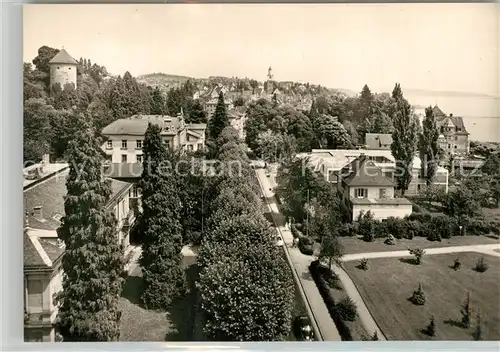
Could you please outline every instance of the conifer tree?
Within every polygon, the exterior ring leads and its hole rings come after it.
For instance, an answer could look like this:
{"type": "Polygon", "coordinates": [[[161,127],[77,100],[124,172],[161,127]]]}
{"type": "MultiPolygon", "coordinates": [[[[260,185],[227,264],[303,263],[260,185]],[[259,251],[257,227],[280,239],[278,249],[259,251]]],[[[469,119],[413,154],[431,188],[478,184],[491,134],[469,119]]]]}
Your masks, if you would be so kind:
{"type": "Polygon", "coordinates": [[[192,106],[190,113],[187,120],[185,121],[188,123],[206,123],[207,119],[206,114],[199,100],[195,100],[192,106]]]}
{"type": "Polygon", "coordinates": [[[218,137],[222,130],[230,124],[226,109],[224,96],[221,90],[219,94],[218,102],[214,114],[210,120],[208,126],[209,135],[213,140],[217,140],[218,137]]]}
{"type": "Polygon", "coordinates": [[[428,107],[425,111],[426,116],[423,121],[423,130],[419,140],[419,149],[422,162],[422,172],[427,181],[427,185],[431,185],[437,170],[437,165],[439,154],[439,146],[438,142],[439,134],[434,114],[432,107],[428,107]]]}
{"type": "Polygon", "coordinates": [[[120,333],[119,323],[121,312],[117,309],[122,286],[121,274],[123,269],[122,251],[118,239],[115,216],[105,207],[112,192],[109,183],[103,180],[101,172],[102,158],[99,144],[95,138],[90,123],[81,117],[80,125],[68,147],[70,169],[66,184],[67,192],[64,203],[65,213],[57,235],[65,243],[65,252],[62,260],[63,274],[62,290],[56,298],[59,308],[56,328],[65,341],[118,341],[120,333]]]}
{"type": "Polygon", "coordinates": [[[163,115],[167,112],[166,111],[165,99],[162,94],[158,87],[155,87],[152,92],[151,97],[151,106],[150,108],[151,114],[156,115],[163,115]]]}
{"type": "Polygon", "coordinates": [[[166,309],[174,298],[183,292],[185,285],[185,278],[181,265],[182,257],[181,253],[183,242],[183,229],[180,221],[181,203],[176,190],[176,186],[172,170],[167,151],[160,134],[161,128],[154,124],[149,124],[145,136],[143,149],[144,153],[143,170],[141,182],[143,211],[142,220],[143,236],[142,254],[140,258],[144,283],[144,291],[142,295],[143,302],[146,307],[152,309],[166,309]]]}
{"type": "Polygon", "coordinates": [[[414,159],[417,140],[418,120],[413,114],[411,106],[403,96],[403,94],[400,86],[397,82],[392,94],[393,103],[391,109],[391,116],[394,126],[394,130],[392,134],[393,140],[391,147],[392,154],[396,160],[397,171],[395,173],[395,177],[397,181],[398,187],[401,191],[403,195],[407,189],[412,179],[413,159],[414,159]]]}

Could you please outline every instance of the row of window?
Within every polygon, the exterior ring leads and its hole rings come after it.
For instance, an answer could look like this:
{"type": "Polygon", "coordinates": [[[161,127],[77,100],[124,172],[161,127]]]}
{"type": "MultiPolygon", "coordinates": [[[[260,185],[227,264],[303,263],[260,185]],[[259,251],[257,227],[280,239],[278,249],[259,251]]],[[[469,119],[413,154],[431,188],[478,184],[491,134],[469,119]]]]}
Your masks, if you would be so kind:
{"type": "MultiPolygon", "coordinates": [[[[122,140],[121,143],[121,148],[123,149],[127,149],[128,147],[128,141],[126,140],[122,140]]],[[[142,145],[143,141],[141,140],[136,140],[136,149],[142,149],[142,145]]],[[[113,145],[113,141],[112,140],[108,140],[107,143],[107,147],[108,149],[112,149],[113,145]]]]}
{"type": "MultiPolygon", "coordinates": [[[[354,194],[356,198],[367,198],[368,196],[368,189],[364,188],[357,188],[354,190],[354,194]]],[[[380,188],[379,191],[379,198],[386,198],[387,194],[387,189],[385,188],[380,188]]]]}
{"type": "MultiPolygon", "coordinates": [[[[121,157],[121,162],[123,163],[127,163],[128,161],[128,155],[126,154],[122,154],[121,157]]],[[[143,161],[143,155],[141,154],[137,154],[136,157],[137,163],[142,163],[143,161]]]]}

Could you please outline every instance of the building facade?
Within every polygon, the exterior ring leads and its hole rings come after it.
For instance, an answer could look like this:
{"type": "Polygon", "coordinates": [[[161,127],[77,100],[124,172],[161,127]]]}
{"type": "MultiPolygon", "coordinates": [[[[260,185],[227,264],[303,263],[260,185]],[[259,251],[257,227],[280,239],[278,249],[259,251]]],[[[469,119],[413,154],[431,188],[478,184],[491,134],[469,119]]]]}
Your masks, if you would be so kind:
{"type": "Polygon", "coordinates": [[[470,146],[469,139],[469,134],[467,131],[462,117],[451,114],[447,115],[441,111],[441,109],[436,105],[433,110],[436,121],[436,123],[440,133],[439,140],[439,144],[444,151],[450,154],[468,154],[470,146]]]}
{"type": "Polygon", "coordinates": [[[69,55],[67,51],[63,48],[49,61],[50,71],[50,86],[52,91],[54,85],[59,84],[61,89],[64,89],[67,84],[72,84],[76,90],[77,86],[77,61],[69,55]]]}
{"type": "Polygon", "coordinates": [[[206,124],[185,124],[183,114],[175,118],[165,115],[136,115],[129,118],[117,120],[104,128],[102,134],[107,139],[102,148],[105,154],[109,156],[112,164],[141,164],[143,160],[143,145],[145,133],[149,123],[157,124],[162,128],[161,135],[164,143],[173,149],[181,149],[185,151],[192,152],[204,150],[205,146],[205,138],[206,124]]]}
{"type": "MultiPolygon", "coordinates": [[[[314,168],[322,174],[328,182],[336,183],[337,179],[335,173],[363,154],[385,173],[388,178],[395,181],[394,175],[397,171],[395,160],[390,150],[357,149],[355,150],[337,150],[315,149],[308,155],[314,168]]],[[[420,157],[414,157],[412,173],[412,179],[405,194],[410,196],[418,194],[418,192],[426,187],[426,180],[422,173],[422,167],[420,157]]],[[[448,178],[449,174],[448,170],[439,166],[432,184],[448,192],[448,178]]]]}
{"type": "MultiPolygon", "coordinates": [[[[40,166],[35,179],[31,178],[25,180],[23,193],[25,217],[23,244],[24,254],[24,306],[25,310],[24,331],[25,341],[57,341],[53,325],[57,315],[57,306],[54,302],[54,295],[62,290],[62,271],[61,262],[64,252],[64,244],[58,240],[57,232],[64,214],[64,198],[67,193],[66,182],[70,167],[66,164],[56,164],[50,167],[48,165],[40,166]]],[[[133,194],[132,184],[116,180],[110,180],[112,193],[106,207],[112,210],[117,220],[117,238],[125,255],[130,240],[129,235],[130,229],[135,219],[135,215],[131,205],[133,194]]]]}
{"type": "Polygon", "coordinates": [[[412,203],[405,198],[395,198],[395,184],[386,174],[383,170],[378,167],[366,155],[362,154],[360,156],[344,167],[335,173],[337,180],[337,188],[347,206],[350,211],[350,217],[352,221],[358,220],[361,214],[371,212],[375,220],[383,220],[389,217],[397,217],[402,218],[412,213],[412,203]]]}

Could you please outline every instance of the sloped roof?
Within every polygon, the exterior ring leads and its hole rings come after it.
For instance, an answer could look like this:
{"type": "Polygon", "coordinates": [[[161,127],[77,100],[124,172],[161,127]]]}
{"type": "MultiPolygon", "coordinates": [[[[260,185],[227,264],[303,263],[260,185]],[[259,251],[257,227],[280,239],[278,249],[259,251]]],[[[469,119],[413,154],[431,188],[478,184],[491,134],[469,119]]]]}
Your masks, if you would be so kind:
{"type": "Polygon", "coordinates": [[[23,258],[24,266],[46,266],[46,264],[31,240],[26,231],[24,231],[23,238],[23,258]]]}
{"type": "Polygon", "coordinates": [[[434,116],[439,117],[446,117],[446,115],[436,104],[433,108],[433,110],[434,116]]]}
{"type": "MultiPolygon", "coordinates": [[[[144,136],[150,122],[162,127],[165,120],[170,120],[174,129],[179,128],[179,122],[178,118],[171,117],[167,115],[135,115],[129,118],[120,119],[115,121],[103,128],[102,133],[104,135],[127,135],[144,136]]],[[[175,131],[162,131],[161,135],[171,135],[175,134],[175,131]]]]}
{"type": "Polygon", "coordinates": [[[67,51],[63,48],[49,61],[49,64],[69,64],[78,65],[77,61],[70,56],[67,51]]]}
{"type": "Polygon", "coordinates": [[[392,135],[390,134],[370,133],[365,134],[365,143],[368,147],[369,148],[379,148],[383,146],[381,145],[388,145],[392,144],[392,135]]]}
{"type": "Polygon", "coordinates": [[[340,175],[343,176],[343,181],[350,186],[394,186],[394,182],[386,176],[380,168],[379,168],[363,154],[358,158],[354,160],[340,171],[340,175]]]}
{"type": "Polygon", "coordinates": [[[386,205],[412,205],[411,201],[405,198],[376,198],[378,199],[370,198],[354,198],[349,200],[351,203],[357,205],[371,205],[375,204],[386,205]]]}
{"type": "MultiPolygon", "coordinates": [[[[67,194],[66,181],[69,170],[68,169],[46,180],[23,191],[24,205],[24,213],[27,213],[29,226],[30,228],[46,230],[56,230],[61,224],[57,217],[61,217],[65,215],[64,204],[64,198],[67,194]],[[33,209],[38,206],[42,206],[42,219],[38,219],[35,215],[33,209]]],[[[126,188],[131,187],[130,183],[120,181],[111,179],[111,191],[110,202],[121,192],[126,188]]]]}

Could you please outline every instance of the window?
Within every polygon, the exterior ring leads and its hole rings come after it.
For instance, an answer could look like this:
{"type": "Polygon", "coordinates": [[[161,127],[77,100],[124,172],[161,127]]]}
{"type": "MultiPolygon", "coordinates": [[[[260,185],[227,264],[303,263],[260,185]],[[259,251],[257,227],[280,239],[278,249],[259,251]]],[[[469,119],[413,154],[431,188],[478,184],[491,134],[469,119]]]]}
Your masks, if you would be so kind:
{"type": "Polygon", "coordinates": [[[379,198],[386,198],[386,189],[384,188],[380,188],[379,191],[379,198]]]}
{"type": "Polygon", "coordinates": [[[197,150],[203,150],[203,144],[202,143],[198,143],[197,148],[197,150]]]}
{"type": "Polygon", "coordinates": [[[195,150],[194,149],[194,146],[191,144],[188,145],[188,150],[191,151],[195,150]]]}
{"type": "Polygon", "coordinates": [[[32,331],[34,330],[27,332],[26,341],[29,342],[43,342],[43,332],[41,331],[32,331]]]}
{"type": "Polygon", "coordinates": [[[142,163],[143,161],[143,156],[144,155],[141,154],[137,155],[137,161],[138,163],[142,163]]]}
{"type": "Polygon", "coordinates": [[[454,148],[457,149],[457,145],[455,145],[454,148]]]}
{"type": "Polygon", "coordinates": [[[127,156],[128,155],[124,154],[122,155],[121,156],[121,162],[123,163],[127,163],[127,156]]]}
{"type": "Polygon", "coordinates": [[[359,188],[357,189],[355,189],[355,197],[358,198],[366,198],[368,194],[368,190],[367,189],[359,188]]]}
{"type": "Polygon", "coordinates": [[[449,145],[448,143],[448,149],[452,148],[451,147],[450,143],[449,145]]]}
{"type": "Polygon", "coordinates": [[[107,142],[107,149],[112,149],[112,142],[113,141],[109,140],[107,142]]]}
{"type": "Polygon", "coordinates": [[[121,144],[122,142],[122,144],[121,148],[124,149],[128,148],[127,147],[127,140],[122,140],[121,144]]]}
{"type": "Polygon", "coordinates": [[[27,288],[28,298],[28,306],[29,312],[34,313],[38,313],[42,312],[43,306],[43,286],[41,280],[28,280],[27,288]]]}
{"type": "Polygon", "coordinates": [[[420,192],[421,188],[421,184],[418,184],[417,187],[417,191],[420,192]]]}
{"type": "Polygon", "coordinates": [[[454,138],[455,141],[459,139],[458,138],[456,135],[454,138]]]}
{"type": "Polygon", "coordinates": [[[138,149],[142,149],[142,140],[137,140],[136,143],[136,148],[138,149]]]}

